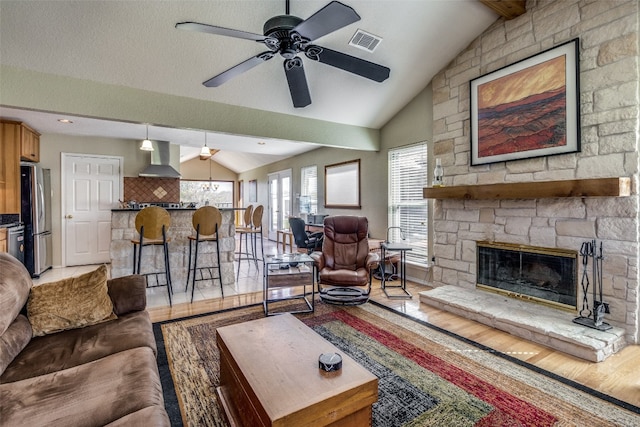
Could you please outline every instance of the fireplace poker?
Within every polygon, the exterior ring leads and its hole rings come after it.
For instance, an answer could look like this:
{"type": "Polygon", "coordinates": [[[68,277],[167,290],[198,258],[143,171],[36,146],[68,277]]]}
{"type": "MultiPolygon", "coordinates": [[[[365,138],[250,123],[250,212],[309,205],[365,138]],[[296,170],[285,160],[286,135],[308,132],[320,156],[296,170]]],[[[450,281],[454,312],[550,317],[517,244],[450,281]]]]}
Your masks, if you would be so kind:
{"type": "Polygon", "coordinates": [[[588,263],[588,259],[592,251],[591,242],[583,242],[580,250],[580,254],[582,257],[582,265],[583,269],[582,274],[581,285],[583,293],[583,301],[582,308],[579,313],[581,318],[589,318],[592,313],[589,308],[588,297],[588,293],[590,285],[589,278],[587,270],[588,263]]]}
{"type": "Polygon", "coordinates": [[[591,244],[592,252],[591,250],[592,266],[592,274],[593,286],[592,297],[593,311],[592,309],[593,315],[593,320],[595,325],[598,326],[598,317],[596,308],[595,304],[597,300],[597,277],[598,277],[597,273],[596,250],[597,246],[596,245],[596,240],[594,239],[591,244]]]}

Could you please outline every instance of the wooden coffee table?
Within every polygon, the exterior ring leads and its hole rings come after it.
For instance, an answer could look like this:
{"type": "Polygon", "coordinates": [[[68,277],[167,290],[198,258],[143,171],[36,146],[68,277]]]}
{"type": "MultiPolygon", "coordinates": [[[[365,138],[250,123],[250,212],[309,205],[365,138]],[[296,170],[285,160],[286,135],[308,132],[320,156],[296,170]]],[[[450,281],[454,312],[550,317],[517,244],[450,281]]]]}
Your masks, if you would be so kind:
{"type": "Polygon", "coordinates": [[[289,313],[253,321],[217,328],[217,344],[220,351],[220,385],[217,389],[219,399],[230,424],[236,426],[371,426],[371,406],[378,398],[378,381],[376,377],[289,313]],[[320,353],[338,352],[343,357],[343,365],[340,371],[328,373],[318,369],[318,359],[320,353]]]}

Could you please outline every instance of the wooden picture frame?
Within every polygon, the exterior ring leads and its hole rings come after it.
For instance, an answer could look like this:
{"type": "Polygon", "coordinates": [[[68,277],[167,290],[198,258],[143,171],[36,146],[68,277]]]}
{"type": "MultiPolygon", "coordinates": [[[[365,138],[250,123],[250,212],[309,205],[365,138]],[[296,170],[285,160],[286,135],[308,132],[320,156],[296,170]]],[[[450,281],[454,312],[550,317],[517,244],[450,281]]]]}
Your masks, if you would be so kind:
{"type": "Polygon", "coordinates": [[[476,165],[576,152],[580,151],[579,78],[579,38],[572,40],[515,63],[472,80],[470,82],[471,165],[476,165]]]}
{"type": "Polygon", "coordinates": [[[360,187],[360,159],[349,161],[325,166],[324,193],[325,191],[324,208],[361,208],[360,187]]]}

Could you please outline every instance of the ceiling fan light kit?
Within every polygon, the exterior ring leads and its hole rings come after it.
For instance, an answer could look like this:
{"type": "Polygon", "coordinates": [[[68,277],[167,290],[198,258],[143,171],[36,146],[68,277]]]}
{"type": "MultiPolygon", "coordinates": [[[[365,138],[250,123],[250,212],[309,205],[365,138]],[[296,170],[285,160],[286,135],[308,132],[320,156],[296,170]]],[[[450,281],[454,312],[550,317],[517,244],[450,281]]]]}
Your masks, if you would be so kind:
{"type": "Polygon", "coordinates": [[[216,87],[268,60],[279,54],[284,60],[284,70],[294,107],[302,108],[312,103],[302,59],[298,54],[303,53],[309,59],[379,82],[386,80],[391,72],[389,68],[346,54],[312,44],[312,41],[349,25],[360,20],[360,16],[350,7],[337,1],[332,1],[306,20],[289,14],[289,0],[286,0],[286,14],[273,17],[267,20],[263,27],[263,35],[194,22],[177,23],[175,28],[262,42],[269,50],[252,57],[202,83],[207,87],[216,87]]]}

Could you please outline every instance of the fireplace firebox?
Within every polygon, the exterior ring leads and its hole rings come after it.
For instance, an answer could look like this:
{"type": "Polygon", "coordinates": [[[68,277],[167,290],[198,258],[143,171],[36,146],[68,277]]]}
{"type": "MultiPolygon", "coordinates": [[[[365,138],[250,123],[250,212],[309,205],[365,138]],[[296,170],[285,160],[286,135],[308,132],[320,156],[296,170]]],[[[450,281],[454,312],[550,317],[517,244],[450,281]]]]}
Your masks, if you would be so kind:
{"type": "Polygon", "coordinates": [[[574,311],[577,309],[577,266],[578,252],[566,249],[548,248],[492,242],[477,242],[477,287],[486,290],[506,295],[511,297],[535,302],[574,311]]]}

